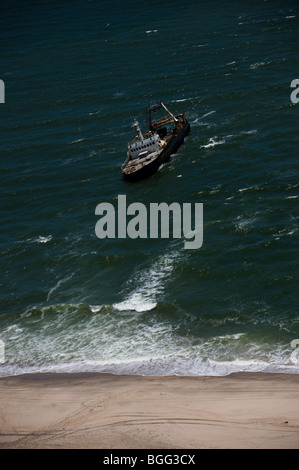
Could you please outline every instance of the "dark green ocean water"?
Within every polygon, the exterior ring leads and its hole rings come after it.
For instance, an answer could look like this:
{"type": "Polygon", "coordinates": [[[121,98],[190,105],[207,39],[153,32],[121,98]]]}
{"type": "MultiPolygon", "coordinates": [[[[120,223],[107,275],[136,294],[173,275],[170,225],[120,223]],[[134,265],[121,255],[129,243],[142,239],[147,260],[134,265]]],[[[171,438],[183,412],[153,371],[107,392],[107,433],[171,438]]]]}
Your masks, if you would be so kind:
{"type": "Polygon", "coordinates": [[[297,1],[175,1],[14,1],[1,7],[0,28],[0,77],[5,83],[5,104],[0,104],[1,218],[0,339],[5,348],[5,360],[0,366],[0,376],[40,371],[90,371],[153,375],[221,375],[236,371],[299,372],[299,360],[294,360],[292,342],[299,337],[298,306],[298,230],[299,226],[298,135],[299,104],[290,102],[291,80],[298,78],[299,8],[297,1]],[[95,207],[102,202],[116,203],[120,194],[126,194],[128,203],[175,202],[204,203],[203,246],[196,250],[184,250],[184,239],[98,239],[95,234],[95,207]],[[147,106],[161,100],[175,113],[184,112],[191,125],[191,133],[177,154],[150,179],[134,184],[124,183],[119,169],[125,159],[128,141],[133,138],[132,120],[136,117],[145,131],[147,106]]]}

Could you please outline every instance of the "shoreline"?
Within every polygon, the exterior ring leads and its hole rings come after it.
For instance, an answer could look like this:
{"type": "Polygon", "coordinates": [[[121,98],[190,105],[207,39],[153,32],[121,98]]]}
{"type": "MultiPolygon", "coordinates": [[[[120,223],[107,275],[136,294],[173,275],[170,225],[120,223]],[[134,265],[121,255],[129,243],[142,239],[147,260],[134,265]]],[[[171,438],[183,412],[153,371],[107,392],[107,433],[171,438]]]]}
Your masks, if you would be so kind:
{"type": "Polygon", "coordinates": [[[0,448],[23,449],[146,449],[218,449],[299,448],[299,374],[255,372],[237,372],[224,376],[149,376],[104,374],[91,372],[69,373],[54,373],[25,374],[0,378],[0,448]]]}
{"type": "Polygon", "coordinates": [[[163,379],[172,378],[185,378],[189,379],[196,378],[194,379],[209,378],[223,378],[235,376],[251,376],[252,378],[255,376],[274,376],[299,377],[299,373],[289,372],[266,371],[260,370],[262,371],[239,371],[229,372],[228,374],[220,375],[179,375],[175,374],[165,375],[152,375],[116,373],[108,372],[84,371],[80,371],[70,372],[66,371],[60,372],[28,372],[12,375],[0,376],[0,381],[5,379],[18,378],[26,380],[29,379],[41,379],[39,380],[54,378],[60,379],[61,378],[77,378],[81,377],[85,378],[98,377],[112,377],[159,378],[163,379]]]}

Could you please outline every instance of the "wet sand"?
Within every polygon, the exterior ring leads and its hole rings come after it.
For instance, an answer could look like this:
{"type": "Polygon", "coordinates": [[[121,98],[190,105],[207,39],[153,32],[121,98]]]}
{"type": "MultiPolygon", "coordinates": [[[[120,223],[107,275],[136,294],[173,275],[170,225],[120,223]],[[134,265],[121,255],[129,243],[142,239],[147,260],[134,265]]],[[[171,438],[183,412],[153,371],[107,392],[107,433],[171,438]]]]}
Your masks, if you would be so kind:
{"type": "Polygon", "coordinates": [[[39,374],[0,378],[0,448],[51,449],[200,449],[260,449],[299,449],[299,375],[252,373],[238,373],[223,377],[158,377],[120,376],[93,374],[39,374]]]}

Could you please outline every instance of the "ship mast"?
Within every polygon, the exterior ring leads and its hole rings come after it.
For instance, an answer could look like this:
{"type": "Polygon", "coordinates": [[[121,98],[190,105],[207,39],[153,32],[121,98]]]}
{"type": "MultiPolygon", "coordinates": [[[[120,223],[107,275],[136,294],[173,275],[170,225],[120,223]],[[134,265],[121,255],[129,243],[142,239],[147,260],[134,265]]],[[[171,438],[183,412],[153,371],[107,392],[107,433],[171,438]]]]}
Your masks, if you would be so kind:
{"type": "Polygon", "coordinates": [[[137,120],[134,120],[133,124],[133,128],[134,126],[136,133],[137,131],[138,139],[141,142],[143,140],[143,136],[139,126],[139,124],[137,120]]]}

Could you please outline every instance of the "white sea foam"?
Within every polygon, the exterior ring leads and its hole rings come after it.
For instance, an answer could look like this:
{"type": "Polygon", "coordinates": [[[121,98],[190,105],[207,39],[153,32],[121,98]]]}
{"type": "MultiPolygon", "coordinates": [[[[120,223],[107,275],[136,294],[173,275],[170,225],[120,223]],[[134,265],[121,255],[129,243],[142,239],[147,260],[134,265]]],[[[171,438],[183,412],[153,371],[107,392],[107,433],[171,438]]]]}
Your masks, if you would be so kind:
{"type": "Polygon", "coordinates": [[[226,143],[226,140],[224,139],[222,139],[216,136],[210,138],[208,144],[200,146],[202,147],[200,148],[212,148],[218,145],[220,145],[226,143]],[[218,139],[220,140],[217,140],[218,139]]]}
{"type": "Polygon", "coordinates": [[[258,185],[254,185],[256,186],[251,186],[243,188],[238,189],[238,192],[242,192],[251,190],[256,189],[258,189],[258,185]]]}
{"type": "Polygon", "coordinates": [[[281,237],[290,236],[297,232],[298,230],[297,226],[290,230],[290,227],[285,227],[285,228],[279,231],[278,233],[274,234],[273,233],[273,237],[277,240],[279,240],[281,237]]]}
{"type": "Polygon", "coordinates": [[[53,239],[53,236],[51,235],[47,235],[49,236],[39,236],[36,238],[31,238],[24,240],[17,241],[16,243],[36,243],[43,244],[47,243],[53,239]]]}
{"type": "Polygon", "coordinates": [[[178,255],[178,253],[171,253],[162,256],[149,268],[138,270],[128,282],[127,285],[128,293],[123,301],[112,305],[118,310],[133,310],[140,312],[151,310],[157,305],[157,300],[163,293],[165,284],[172,271],[174,261],[178,255]]]}
{"type": "Polygon", "coordinates": [[[73,277],[74,273],[71,274],[71,275],[61,279],[51,288],[47,296],[47,301],[49,300],[52,295],[61,285],[65,283],[73,277]]]}
{"type": "Polygon", "coordinates": [[[182,349],[175,352],[166,352],[160,355],[156,353],[143,354],[139,356],[123,358],[117,357],[104,360],[99,359],[77,358],[67,362],[63,361],[64,355],[56,356],[56,362],[40,365],[7,364],[3,364],[0,372],[0,376],[5,376],[18,375],[26,373],[69,372],[90,372],[107,373],[116,375],[120,375],[167,376],[171,375],[184,376],[224,376],[236,372],[261,372],[276,373],[299,374],[299,369],[298,364],[293,364],[285,360],[279,362],[254,358],[252,359],[217,360],[212,358],[202,358],[199,351],[190,355],[187,350],[182,349]]]}
{"type": "Polygon", "coordinates": [[[208,46],[209,43],[204,43],[206,44],[200,44],[192,46],[194,48],[199,48],[208,46]]]}
{"type": "Polygon", "coordinates": [[[245,333],[235,333],[237,334],[220,335],[216,337],[212,338],[215,339],[219,340],[226,339],[224,340],[233,339],[238,339],[245,335],[245,333]]]}
{"type": "MultiPolygon", "coordinates": [[[[255,128],[251,130],[247,131],[242,131],[238,134],[230,134],[220,137],[221,136],[216,136],[210,137],[208,143],[204,145],[201,146],[201,148],[212,148],[218,145],[224,144],[225,143],[234,139],[240,138],[240,136],[249,135],[254,134],[258,132],[255,128]]],[[[216,111],[212,111],[199,118],[198,118],[193,122],[198,124],[198,120],[203,118],[210,114],[214,113],[216,111]]]]}
{"type": "Polygon", "coordinates": [[[40,236],[36,239],[33,241],[36,241],[38,243],[47,243],[52,240],[53,236],[52,238],[52,235],[48,235],[50,236],[40,236]]]}
{"type": "Polygon", "coordinates": [[[83,138],[79,138],[81,139],[77,139],[70,142],[69,144],[72,144],[80,142],[84,140],[83,138]]]}
{"type": "Polygon", "coordinates": [[[210,127],[215,125],[214,124],[210,122],[201,121],[204,119],[204,118],[210,115],[215,113],[217,111],[213,110],[211,111],[206,113],[201,116],[197,117],[197,118],[190,122],[193,126],[195,125],[202,126],[206,126],[210,127]]]}
{"type": "Polygon", "coordinates": [[[90,305],[90,308],[93,313],[97,313],[97,312],[101,311],[101,310],[103,307],[103,305],[97,305],[99,306],[94,305],[90,305]]]}
{"type": "Polygon", "coordinates": [[[150,300],[145,297],[143,297],[141,293],[137,292],[131,295],[128,299],[118,303],[114,304],[113,303],[113,307],[120,311],[133,310],[138,312],[142,312],[149,311],[155,308],[157,304],[157,303],[150,300]]]}
{"type": "MultiPolygon", "coordinates": [[[[201,148],[209,148],[226,143],[226,142],[244,135],[249,135],[257,133],[257,132],[258,131],[255,129],[247,131],[242,131],[238,134],[229,134],[222,137],[216,136],[211,137],[206,145],[202,145],[201,148]]],[[[206,115],[212,114],[211,113],[213,112],[211,112],[206,115]]],[[[207,115],[202,116],[204,117],[207,115]]]]}
{"type": "Polygon", "coordinates": [[[203,118],[215,113],[217,111],[213,110],[211,111],[206,113],[197,119],[203,119],[203,118]]]}
{"type": "Polygon", "coordinates": [[[247,216],[240,215],[232,222],[234,223],[237,230],[238,231],[242,232],[246,232],[255,224],[258,219],[258,216],[259,212],[257,212],[252,215],[247,217],[247,216]]]}
{"type": "Polygon", "coordinates": [[[262,67],[266,65],[268,65],[272,62],[270,61],[266,62],[260,62],[254,63],[249,66],[250,69],[254,70],[258,68],[262,67]]]}
{"type": "Polygon", "coordinates": [[[253,129],[251,130],[242,132],[245,134],[254,134],[258,132],[258,130],[257,129],[253,129]]]}
{"type": "Polygon", "coordinates": [[[1,337],[7,346],[7,360],[1,367],[0,376],[39,372],[97,372],[117,374],[160,375],[226,375],[232,372],[245,371],[258,371],[299,373],[299,364],[292,363],[291,358],[292,348],[287,345],[274,345],[270,349],[268,344],[252,342],[251,335],[242,331],[223,334],[209,338],[197,336],[180,335],[178,326],[157,318],[153,314],[141,323],[136,313],[124,315],[107,305],[90,307],[95,315],[88,315],[84,306],[58,304],[34,309],[21,317],[22,325],[19,321],[5,328],[1,337]],[[35,331],[43,331],[38,336],[35,331]],[[35,328],[29,328],[33,323],[35,328]],[[100,308],[101,314],[97,315],[100,308]]]}

